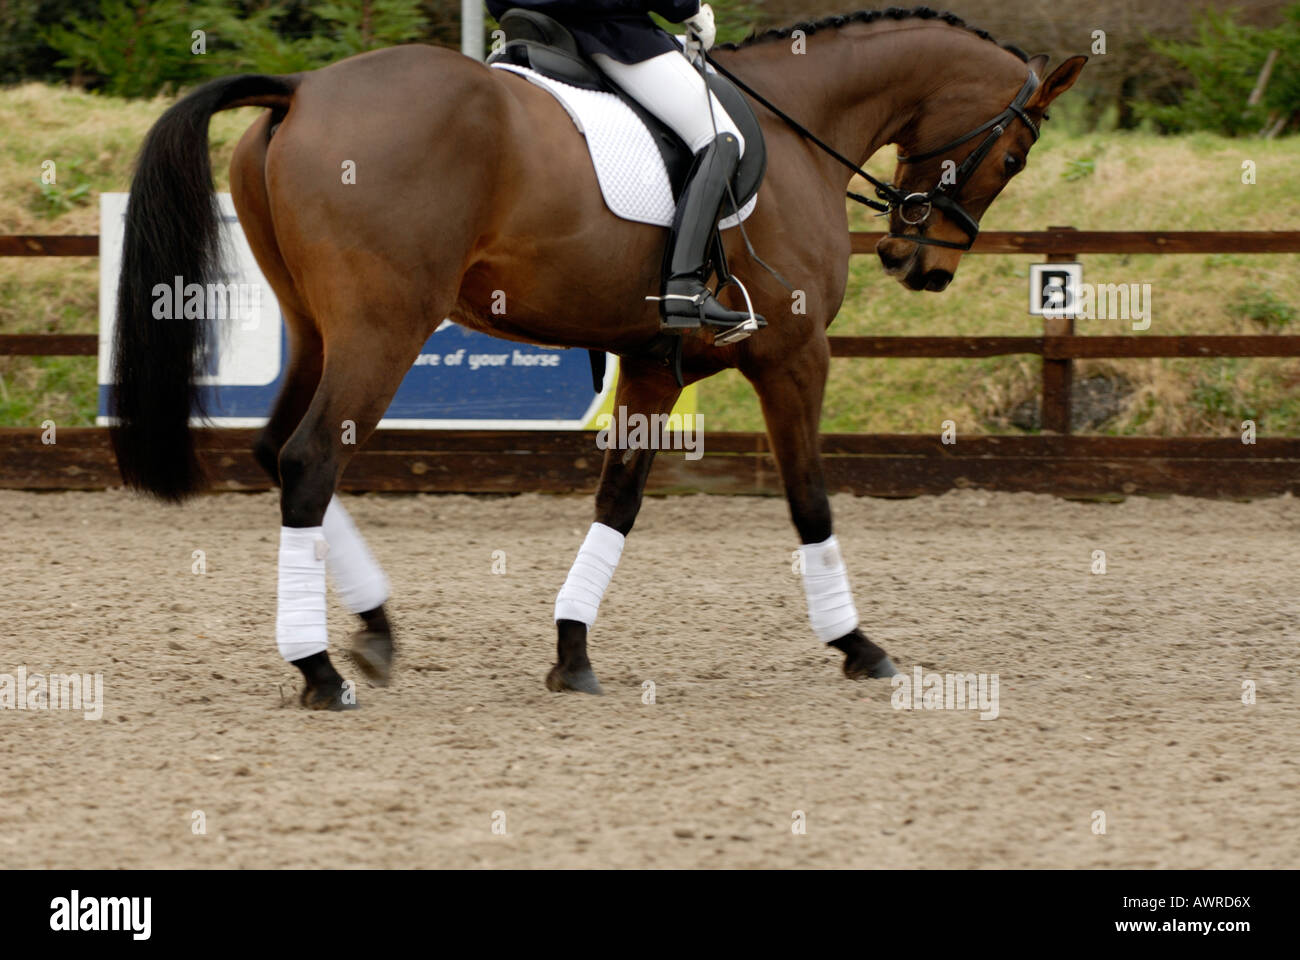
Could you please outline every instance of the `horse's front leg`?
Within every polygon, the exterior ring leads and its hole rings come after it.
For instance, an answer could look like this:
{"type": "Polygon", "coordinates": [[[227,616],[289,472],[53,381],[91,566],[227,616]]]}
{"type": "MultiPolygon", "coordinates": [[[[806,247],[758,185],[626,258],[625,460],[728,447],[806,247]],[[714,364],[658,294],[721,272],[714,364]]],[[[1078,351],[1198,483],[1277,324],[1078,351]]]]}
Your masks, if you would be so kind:
{"type": "Polygon", "coordinates": [[[819,445],[819,421],[829,362],[829,349],[825,337],[817,333],[795,353],[774,357],[759,367],[743,370],[758,394],[794,524],[800,537],[801,568],[811,625],[818,639],[844,652],[844,673],[850,678],[894,676],[897,672],[886,653],[862,634],[839,543],[833,532],[830,506],[824,482],[819,445]]]}
{"type": "MultiPolygon", "coordinates": [[[[593,694],[603,693],[591,666],[587,651],[587,636],[622,553],[625,539],[631,530],[641,506],[643,490],[655,455],[654,448],[622,449],[611,443],[606,449],[596,500],[595,518],[556,600],[557,658],[545,681],[551,691],[573,690],[593,694]]],[[[647,418],[670,411],[681,392],[668,369],[651,361],[625,360],[621,362],[614,414],[616,421],[622,407],[628,416],[640,413],[647,418]]]]}

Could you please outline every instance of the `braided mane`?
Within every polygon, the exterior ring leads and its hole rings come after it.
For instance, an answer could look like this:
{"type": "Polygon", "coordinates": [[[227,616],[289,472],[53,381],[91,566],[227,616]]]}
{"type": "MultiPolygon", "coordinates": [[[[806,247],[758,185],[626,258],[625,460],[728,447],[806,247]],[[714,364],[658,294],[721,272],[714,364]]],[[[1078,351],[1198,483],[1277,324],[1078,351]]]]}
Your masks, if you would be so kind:
{"type": "Polygon", "coordinates": [[[987,31],[970,26],[965,20],[953,13],[937,11],[928,7],[921,6],[910,10],[894,7],[883,10],[860,11],[843,15],[830,16],[816,21],[797,23],[788,27],[768,30],[748,37],[739,43],[720,44],[717,48],[732,50],[741,49],[757,44],[790,38],[795,31],[810,35],[821,30],[836,29],[854,23],[873,23],[886,20],[901,21],[913,19],[920,20],[935,20],[956,28],[964,29],[983,40],[996,44],[1026,62],[1030,59],[1023,50],[1011,44],[999,44],[987,31]]]}

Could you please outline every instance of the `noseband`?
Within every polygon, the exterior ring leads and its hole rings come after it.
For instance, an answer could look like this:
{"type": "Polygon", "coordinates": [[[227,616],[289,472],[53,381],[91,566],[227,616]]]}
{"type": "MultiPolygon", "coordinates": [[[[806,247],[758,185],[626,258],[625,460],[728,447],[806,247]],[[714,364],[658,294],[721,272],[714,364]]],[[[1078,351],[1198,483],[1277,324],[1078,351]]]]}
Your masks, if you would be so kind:
{"type": "Polygon", "coordinates": [[[942,182],[929,191],[905,194],[894,185],[879,180],[845,157],[767,100],[706,53],[709,64],[764,107],[786,122],[791,128],[873,185],[878,199],[874,200],[850,191],[847,196],[886,215],[897,210],[904,223],[915,227],[927,222],[933,209],[937,209],[963,230],[967,236],[966,242],[958,243],[931,238],[920,234],[889,233],[887,237],[907,240],[920,245],[929,245],[962,250],[970,250],[980,230],[980,224],[958,201],[957,196],[997,141],[1017,118],[1024,122],[1036,142],[1041,133],[1025,110],[1025,106],[1041,82],[1031,68],[1024,84],[1009,106],[992,119],[942,146],[924,153],[897,157],[900,164],[921,162],[942,155],[988,131],[987,136],[957,167],[952,183],[942,182]]]}

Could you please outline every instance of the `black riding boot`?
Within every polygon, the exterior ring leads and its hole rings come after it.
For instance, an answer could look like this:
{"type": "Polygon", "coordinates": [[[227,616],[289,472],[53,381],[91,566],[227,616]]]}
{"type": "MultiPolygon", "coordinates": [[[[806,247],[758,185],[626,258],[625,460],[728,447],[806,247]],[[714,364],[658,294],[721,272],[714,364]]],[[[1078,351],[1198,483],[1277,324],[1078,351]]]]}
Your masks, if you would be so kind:
{"type": "Polygon", "coordinates": [[[704,325],[731,328],[749,320],[749,313],[732,311],[717,301],[706,283],[708,275],[706,261],[711,240],[728,184],[735,172],[739,161],[739,144],[734,135],[723,133],[697,155],[677,206],[665,258],[662,297],[660,301],[661,329],[674,333],[698,328],[704,325]]]}

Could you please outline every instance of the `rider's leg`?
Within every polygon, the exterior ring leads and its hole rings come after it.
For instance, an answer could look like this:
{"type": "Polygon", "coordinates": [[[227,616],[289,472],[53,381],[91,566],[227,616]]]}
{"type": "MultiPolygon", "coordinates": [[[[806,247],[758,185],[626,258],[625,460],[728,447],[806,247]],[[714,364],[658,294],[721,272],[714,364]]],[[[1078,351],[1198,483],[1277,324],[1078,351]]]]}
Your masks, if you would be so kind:
{"type": "Polygon", "coordinates": [[[715,96],[708,94],[714,112],[711,118],[706,103],[706,87],[702,77],[682,54],[673,51],[639,63],[624,64],[598,53],[592,58],[617,84],[684,139],[696,156],[678,203],[665,257],[663,290],[660,308],[664,330],[696,329],[704,322],[729,328],[749,319],[749,314],[730,310],[717,301],[707,285],[709,245],[726,192],[744,150],[744,139],[715,96]]]}
{"type": "Polygon", "coordinates": [[[598,52],[592,58],[600,69],[622,89],[683,139],[695,154],[706,148],[718,134],[731,133],[740,143],[740,156],[744,151],[744,138],[715,95],[709,94],[713,112],[712,119],[705,105],[705,82],[697,70],[681,53],[669,52],[637,63],[623,63],[598,52]]]}

